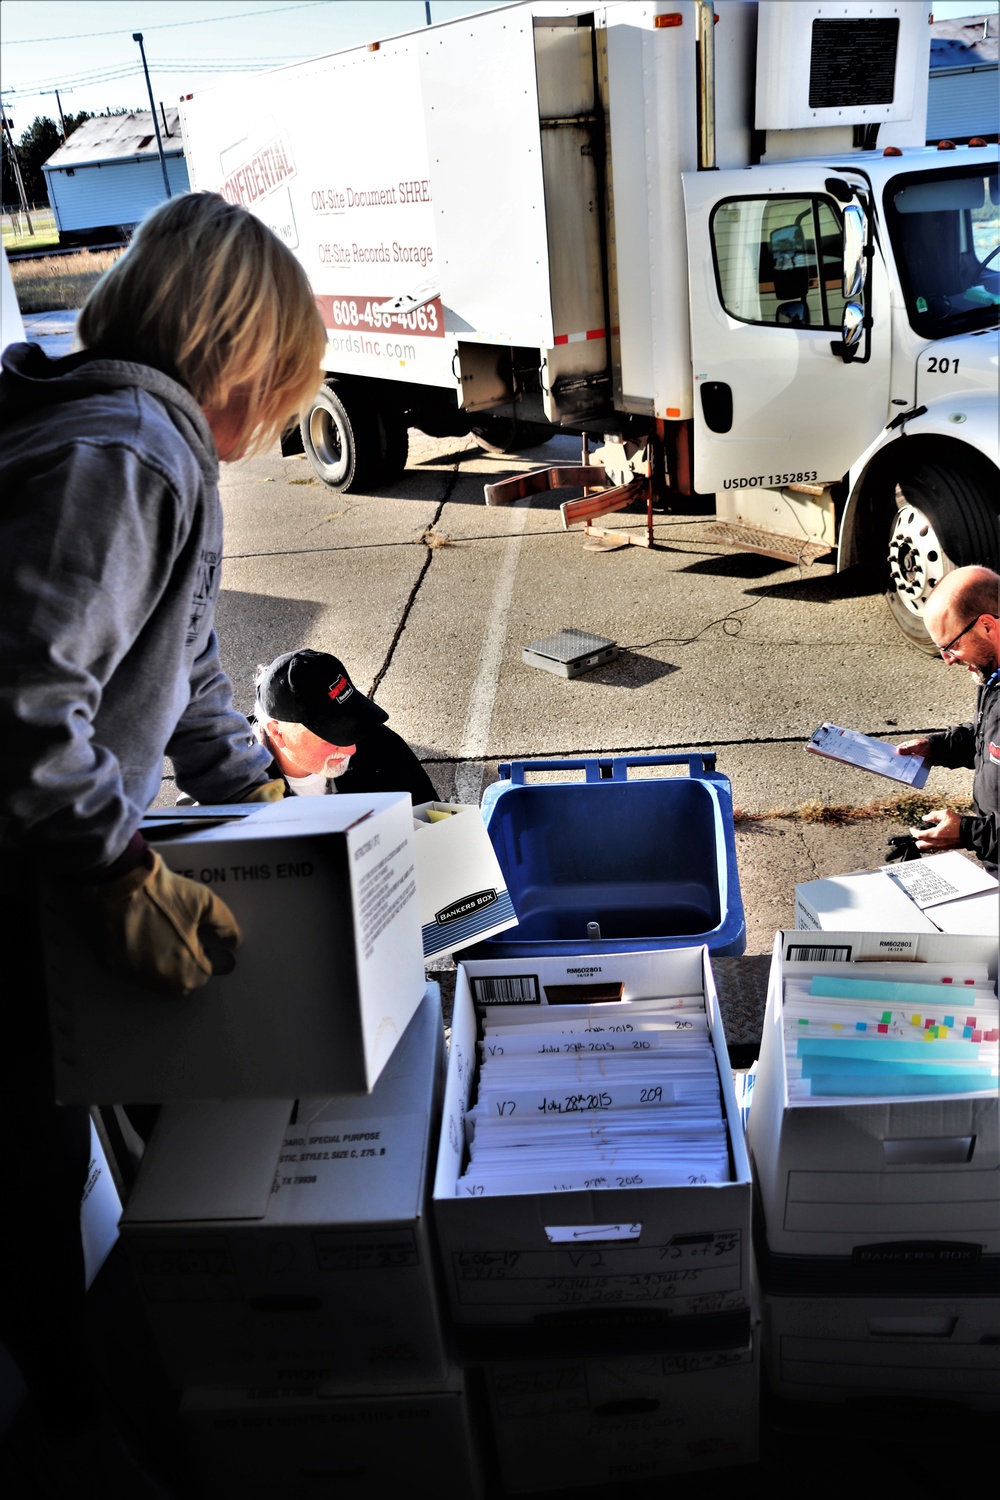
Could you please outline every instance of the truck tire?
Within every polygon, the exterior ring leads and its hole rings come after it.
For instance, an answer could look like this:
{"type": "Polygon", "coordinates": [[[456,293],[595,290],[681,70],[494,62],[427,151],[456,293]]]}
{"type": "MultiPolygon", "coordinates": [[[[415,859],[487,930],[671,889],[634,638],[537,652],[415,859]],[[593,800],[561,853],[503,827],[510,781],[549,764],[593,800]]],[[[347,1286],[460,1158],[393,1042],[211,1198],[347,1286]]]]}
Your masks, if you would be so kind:
{"type": "Polygon", "coordinates": [[[922,621],[924,606],[935,584],[952,569],[972,564],[998,568],[997,503],[984,478],[920,460],[901,478],[896,488],[896,505],[890,519],[888,556],[887,601],[891,615],[903,635],[919,649],[932,656],[937,651],[922,621]]]}
{"type": "Polygon", "coordinates": [[[355,492],[372,483],[376,483],[384,445],[375,411],[363,393],[324,384],[301,421],[300,428],[304,451],[316,475],[332,490],[345,493],[355,492]]]}
{"type": "Polygon", "coordinates": [[[408,429],[405,413],[396,407],[386,407],[378,412],[378,422],[380,442],[380,461],[377,467],[377,477],[372,480],[373,485],[380,487],[391,485],[399,479],[405,470],[408,457],[408,429]]]}

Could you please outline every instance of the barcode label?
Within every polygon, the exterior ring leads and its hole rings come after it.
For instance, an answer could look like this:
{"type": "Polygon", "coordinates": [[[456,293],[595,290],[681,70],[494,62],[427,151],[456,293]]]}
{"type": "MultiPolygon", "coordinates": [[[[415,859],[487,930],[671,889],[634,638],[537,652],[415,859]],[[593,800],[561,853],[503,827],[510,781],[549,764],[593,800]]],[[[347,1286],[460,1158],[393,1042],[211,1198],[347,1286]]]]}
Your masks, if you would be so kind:
{"type": "Polygon", "coordinates": [[[540,997],[538,979],[533,974],[520,976],[501,976],[473,979],[474,998],[477,1005],[502,1004],[540,1004],[540,997]]]}
{"type": "Polygon", "coordinates": [[[789,944],[786,956],[787,961],[814,962],[850,962],[852,953],[851,945],[841,946],[801,946],[789,944]]]}

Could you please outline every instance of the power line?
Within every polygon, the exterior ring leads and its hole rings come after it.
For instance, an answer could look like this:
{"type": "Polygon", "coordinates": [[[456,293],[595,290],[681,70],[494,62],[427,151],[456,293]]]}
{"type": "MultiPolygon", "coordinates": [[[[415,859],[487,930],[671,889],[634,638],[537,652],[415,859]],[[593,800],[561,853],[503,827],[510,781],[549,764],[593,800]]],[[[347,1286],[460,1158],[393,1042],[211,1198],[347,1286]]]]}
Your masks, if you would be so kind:
{"type": "MultiPolygon", "coordinates": [[[[141,74],[141,69],[133,63],[123,64],[92,70],[86,73],[73,73],[36,81],[32,84],[4,91],[15,99],[25,99],[48,93],[55,87],[67,90],[71,87],[85,88],[141,74]]],[[[155,67],[157,74],[231,73],[252,72],[272,68],[276,63],[301,61],[310,54],[301,52],[280,57],[254,58],[213,62],[208,60],[194,62],[184,59],[156,60],[155,67]]]]}
{"type": "MultiPolygon", "coordinates": [[[[172,23],[160,23],[145,29],[167,29],[202,24],[213,24],[218,22],[291,11],[304,8],[314,8],[319,5],[335,3],[335,0],[302,0],[302,3],[253,11],[172,23]]],[[[5,47],[24,44],[46,44],[51,42],[117,35],[121,35],[122,27],[107,31],[72,34],[62,37],[45,36],[37,38],[5,40],[5,47]]]]}

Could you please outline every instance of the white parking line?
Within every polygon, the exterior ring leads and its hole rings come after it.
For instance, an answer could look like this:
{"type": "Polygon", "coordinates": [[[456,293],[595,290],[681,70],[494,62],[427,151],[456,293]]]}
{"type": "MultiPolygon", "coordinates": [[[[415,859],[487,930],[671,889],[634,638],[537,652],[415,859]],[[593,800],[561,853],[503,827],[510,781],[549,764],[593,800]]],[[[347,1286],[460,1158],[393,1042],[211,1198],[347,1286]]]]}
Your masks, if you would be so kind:
{"type": "Polygon", "coordinates": [[[455,784],[456,802],[479,806],[481,797],[484,766],[480,759],[487,747],[507,630],[507,624],[526,518],[532,502],[529,496],[515,502],[511,509],[520,513],[516,521],[517,530],[505,541],[501,554],[475,678],[471,690],[459,753],[463,759],[456,769],[455,784]]]}

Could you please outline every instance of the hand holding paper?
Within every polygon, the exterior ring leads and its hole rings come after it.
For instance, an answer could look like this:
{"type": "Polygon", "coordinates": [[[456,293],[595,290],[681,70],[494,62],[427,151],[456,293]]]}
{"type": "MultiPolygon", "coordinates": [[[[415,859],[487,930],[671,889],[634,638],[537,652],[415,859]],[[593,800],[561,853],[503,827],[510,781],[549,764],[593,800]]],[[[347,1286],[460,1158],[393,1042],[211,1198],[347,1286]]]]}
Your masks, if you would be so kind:
{"type": "MultiPolygon", "coordinates": [[[[805,747],[808,752],[843,762],[919,789],[925,784],[930,766],[921,753],[917,753],[910,748],[894,747],[881,740],[825,721],[813,734],[805,747]]],[[[917,741],[910,744],[925,744],[925,741],[917,741]]]]}

